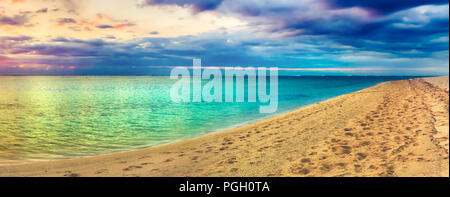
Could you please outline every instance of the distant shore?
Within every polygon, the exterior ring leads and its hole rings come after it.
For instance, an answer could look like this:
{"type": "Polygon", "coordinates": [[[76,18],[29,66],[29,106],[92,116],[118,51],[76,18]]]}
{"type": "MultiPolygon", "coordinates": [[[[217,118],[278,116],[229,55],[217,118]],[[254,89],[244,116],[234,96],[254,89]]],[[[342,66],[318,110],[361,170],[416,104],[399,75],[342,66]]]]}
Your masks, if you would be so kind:
{"type": "Polygon", "coordinates": [[[68,177],[87,176],[199,176],[444,176],[449,177],[449,121],[449,77],[437,77],[387,82],[356,92],[344,95],[321,103],[306,107],[281,115],[233,129],[199,138],[161,146],[121,153],[63,160],[37,162],[22,164],[8,164],[0,166],[0,176],[64,176],[68,177]]]}

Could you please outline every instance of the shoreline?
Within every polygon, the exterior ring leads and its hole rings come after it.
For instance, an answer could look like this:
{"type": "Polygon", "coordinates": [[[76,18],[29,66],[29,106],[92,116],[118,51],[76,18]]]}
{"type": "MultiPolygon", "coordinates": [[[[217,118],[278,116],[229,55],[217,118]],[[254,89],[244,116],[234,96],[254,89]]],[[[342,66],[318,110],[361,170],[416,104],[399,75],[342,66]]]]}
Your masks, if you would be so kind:
{"type": "MultiPolygon", "coordinates": [[[[445,95],[436,88],[427,87],[426,83],[436,83],[436,78],[425,78],[386,82],[355,92],[339,96],[293,110],[240,126],[211,133],[191,139],[184,139],[180,141],[136,150],[69,159],[8,164],[0,165],[0,176],[405,176],[442,176],[442,171],[448,175],[448,122],[434,116],[441,116],[442,112],[437,111],[433,112],[434,107],[421,108],[413,109],[426,115],[412,118],[404,130],[399,129],[398,138],[408,136],[404,141],[409,142],[399,146],[396,150],[411,149],[410,153],[416,155],[436,154],[434,159],[427,159],[417,155],[416,161],[402,162],[407,164],[397,166],[397,160],[377,155],[378,151],[368,149],[364,152],[353,153],[355,149],[362,149],[360,145],[348,145],[366,143],[358,138],[365,138],[369,136],[351,132],[365,123],[348,128],[348,124],[354,119],[358,122],[360,116],[389,103],[380,103],[379,99],[392,100],[386,92],[395,94],[395,90],[401,91],[409,86],[404,94],[416,98],[420,94],[410,87],[423,88],[423,92],[429,91],[448,102],[448,87],[445,95]],[[443,147],[447,144],[447,155],[435,146],[432,153],[425,151],[436,143],[436,139],[445,139],[439,141],[443,147]],[[427,142],[425,137],[408,133],[413,124],[424,136],[431,135],[431,141],[427,142]],[[433,131],[428,121],[440,121],[440,132],[433,131]],[[433,166],[433,172],[425,170],[430,162],[433,166]],[[386,167],[372,165],[377,162],[386,163],[386,167]],[[416,137],[416,141],[410,143],[407,139],[416,137]],[[417,143],[420,150],[409,146],[417,143]],[[420,121],[425,123],[415,124],[413,120],[420,121]],[[364,163],[364,160],[375,160],[364,163]],[[377,168],[383,168],[383,173],[377,168]],[[421,168],[413,171],[412,168],[421,168]],[[334,146],[329,144],[339,144],[334,146]],[[387,160],[392,160],[390,164],[387,160]]],[[[392,138],[384,133],[379,136],[386,143],[397,142],[403,139],[392,138]]],[[[413,116],[408,109],[415,107],[405,102],[407,116],[413,116]]],[[[388,121],[383,119],[379,124],[374,124],[374,128],[381,125],[388,121]]],[[[401,120],[394,123],[403,124],[403,116],[397,116],[401,120]]],[[[371,128],[362,126],[361,131],[372,130],[371,128]]],[[[434,102],[433,98],[424,98],[424,101],[434,102]]],[[[394,150],[395,143],[385,147],[394,150]]],[[[398,97],[399,102],[404,102],[405,98],[398,97]]],[[[448,120],[448,104],[445,112],[448,120]]],[[[446,80],[448,85],[448,77],[438,77],[446,80]]],[[[385,145],[380,146],[381,155],[385,145]]],[[[384,109],[380,110],[384,113],[390,113],[384,109]]],[[[400,157],[412,156],[408,153],[400,157]]],[[[389,124],[391,128],[396,124],[389,124]]]]}
{"type": "MultiPolygon", "coordinates": [[[[105,156],[136,151],[170,145],[189,140],[195,140],[200,139],[207,136],[212,135],[230,130],[236,129],[242,127],[260,122],[266,120],[276,117],[284,115],[301,109],[307,107],[334,99],[343,95],[339,95],[334,97],[303,106],[284,112],[275,113],[272,115],[265,117],[258,118],[254,120],[248,121],[234,125],[228,127],[215,129],[214,131],[210,132],[191,138],[181,139],[153,146],[144,146],[126,150],[108,153],[75,157],[71,157],[54,159],[39,159],[17,160],[8,160],[0,161],[0,166],[16,165],[31,164],[38,162],[54,162],[58,161],[67,160],[79,159],[96,157],[101,156],[105,156]]],[[[377,83],[373,86],[378,85],[377,83]]]]}
{"type": "Polygon", "coordinates": [[[299,107],[295,109],[284,112],[275,113],[272,115],[265,117],[258,118],[254,120],[248,121],[230,126],[228,127],[215,129],[214,131],[190,138],[186,138],[173,141],[157,145],[137,147],[132,149],[128,149],[121,151],[100,154],[80,156],[78,157],[72,157],[53,159],[36,159],[14,160],[8,160],[0,161],[0,166],[9,165],[14,165],[27,164],[39,162],[52,162],[64,160],[74,159],[78,159],[94,157],[101,156],[111,155],[136,151],[150,148],[154,148],[168,145],[188,140],[194,140],[218,133],[224,132],[248,125],[252,124],[275,117],[282,115],[287,114],[300,109],[333,99],[340,96],[336,96],[328,99],[299,107]]]}
{"type": "MultiPolygon", "coordinates": [[[[283,115],[311,106],[334,99],[341,96],[348,94],[355,93],[353,92],[342,94],[342,95],[335,96],[318,101],[291,109],[280,112],[274,113],[265,117],[262,117],[244,122],[221,128],[214,129],[213,131],[204,133],[197,136],[193,136],[180,139],[156,145],[145,145],[137,147],[130,149],[125,149],[113,152],[88,155],[74,157],[58,158],[54,159],[48,158],[25,159],[21,160],[0,160],[0,166],[9,165],[14,165],[27,164],[39,162],[52,162],[64,160],[75,159],[89,158],[91,157],[104,156],[130,152],[151,148],[154,148],[168,145],[188,140],[195,140],[201,138],[230,130],[236,129],[244,126],[249,125],[263,121],[269,119],[283,115]]],[[[385,82],[381,82],[368,87],[369,88],[378,85],[385,82]]],[[[356,92],[366,89],[367,88],[355,91],[356,92]]],[[[111,77],[109,76],[100,76],[103,77],[111,77]]],[[[41,77],[47,77],[45,76],[38,76],[41,77]]],[[[80,77],[78,76],[71,76],[74,77],[80,77]]],[[[165,76],[159,76],[162,77],[167,77],[165,76]]],[[[60,76],[62,77],[66,77],[66,76],[60,76]]],[[[61,77],[59,76],[55,76],[56,77],[61,77]]]]}

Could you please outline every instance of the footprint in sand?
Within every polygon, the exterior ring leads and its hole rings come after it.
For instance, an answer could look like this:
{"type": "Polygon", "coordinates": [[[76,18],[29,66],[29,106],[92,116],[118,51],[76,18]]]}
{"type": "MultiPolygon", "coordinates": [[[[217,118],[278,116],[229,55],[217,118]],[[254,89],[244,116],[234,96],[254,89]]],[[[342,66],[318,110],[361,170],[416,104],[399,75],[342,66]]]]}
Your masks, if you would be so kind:
{"type": "Polygon", "coordinates": [[[295,169],[296,168],[292,169],[291,168],[291,172],[295,174],[307,175],[308,174],[311,172],[308,168],[301,168],[295,169]]]}
{"type": "Polygon", "coordinates": [[[103,169],[96,171],[95,174],[99,174],[108,173],[108,169],[103,169]]]}
{"type": "Polygon", "coordinates": [[[365,153],[357,153],[356,156],[357,154],[357,159],[360,160],[364,160],[368,155],[365,153]]]}
{"type": "Polygon", "coordinates": [[[327,163],[323,163],[320,168],[321,171],[323,172],[327,172],[331,171],[333,166],[327,163]]]}
{"type": "Polygon", "coordinates": [[[66,171],[65,173],[67,173],[63,175],[66,177],[80,177],[81,175],[77,173],[73,173],[70,171],[66,171]]]}
{"type": "Polygon", "coordinates": [[[308,158],[305,158],[301,159],[301,162],[304,163],[310,163],[311,161],[312,160],[308,158]]]}
{"type": "Polygon", "coordinates": [[[130,171],[130,170],[142,168],[142,166],[139,166],[134,165],[130,166],[126,167],[128,168],[123,169],[123,171],[130,171]]]}

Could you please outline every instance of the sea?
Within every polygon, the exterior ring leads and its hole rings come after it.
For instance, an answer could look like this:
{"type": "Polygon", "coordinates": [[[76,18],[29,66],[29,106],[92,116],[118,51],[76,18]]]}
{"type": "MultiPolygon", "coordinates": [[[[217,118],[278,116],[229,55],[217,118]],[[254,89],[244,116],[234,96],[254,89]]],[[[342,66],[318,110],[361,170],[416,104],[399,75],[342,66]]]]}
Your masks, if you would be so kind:
{"type": "MultiPolygon", "coordinates": [[[[405,79],[414,77],[381,76],[278,76],[278,92],[271,92],[279,98],[276,113],[260,113],[260,106],[268,105],[266,101],[248,102],[247,95],[245,102],[173,102],[169,91],[177,81],[167,76],[0,76],[0,161],[25,161],[62,159],[120,152],[172,143],[177,141],[195,138],[243,125],[284,113],[342,95],[370,87],[382,82],[405,79]]],[[[248,93],[249,86],[245,84],[245,94],[248,93]]],[[[233,91],[236,92],[239,87],[235,86],[233,91]]],[[[208,79],[201,82],[206,85],[208,79]]],[[[223,96],[227,93],[223,87],[223,96]]],[[[266,93],[270,92],[269,86],[266,93]]]]}

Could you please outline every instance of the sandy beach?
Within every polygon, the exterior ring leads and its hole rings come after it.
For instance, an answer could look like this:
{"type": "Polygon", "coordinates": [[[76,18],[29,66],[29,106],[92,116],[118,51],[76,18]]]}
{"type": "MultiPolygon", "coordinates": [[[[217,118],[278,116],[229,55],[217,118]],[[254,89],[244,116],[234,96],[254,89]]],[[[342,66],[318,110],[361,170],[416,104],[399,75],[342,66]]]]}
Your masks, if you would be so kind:
{"type": "Polygon", "coordinates": [[[192,176],[295,176],[308,176],[319,177],[344,176],[348,177],[359,176],[388,176],[401,177],[418,176],[449,177],[449,77],[438,77],[387,82],[356,92],[340,96],[324,102],[299,109],[292,112],[251,124],[199,138],[161,146],[121,153],[63,160],[0,165],[0,176],[88,177],[123,177],[173,176],[177,177],[192,176]]]}

